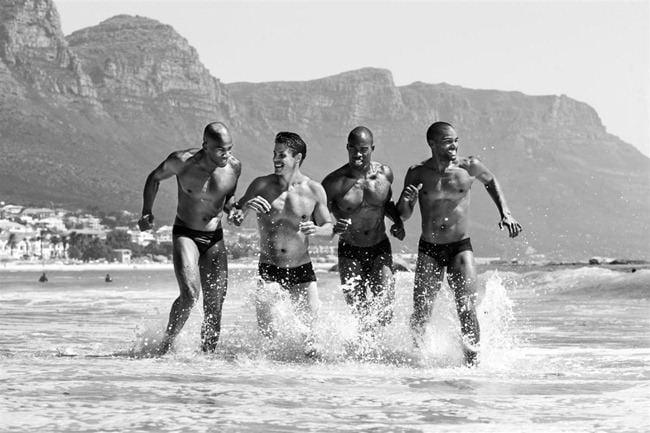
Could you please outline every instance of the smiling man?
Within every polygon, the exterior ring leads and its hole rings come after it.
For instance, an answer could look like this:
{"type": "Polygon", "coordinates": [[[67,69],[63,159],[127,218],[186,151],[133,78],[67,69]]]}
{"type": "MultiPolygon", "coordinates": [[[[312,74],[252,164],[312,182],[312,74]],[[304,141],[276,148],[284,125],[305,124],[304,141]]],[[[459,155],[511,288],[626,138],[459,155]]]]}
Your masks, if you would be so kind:
{"type": "Polygon", "coordinates": [[[221,323],[222,307],[227,288],[227,253],[224,245],[221,218],[224,211],[229,212],[234,202],[233,198],[242,165],[231,153],[233,145],[230,133],[224,123],[214,122],[207,125],[204,130],[202,148],[174,151],[155,169],[148,176],[144,187],[142,216],[138,222],[141,232],[153,228],[152,208],[161,181],[176,175],[178,190],[177,212],[173,230],[173,258],[174,268],[180,291],[180,295],[172,305],[165,334],[157,350],[158,355],[166,353],[185,323],[202,290],[204,307],[204,318],[201,334],[203,352],[214,351],[219,338],[221,323]]]}
{"type": "Polygon", "coordinates": [[[393,263],[391,245],[386,233],[385,217],[389,217],[394,223],[390,231],[396,238],[403,239],[405,235],[403,225],[392,199],[391,185],[393,181],[393,175],[391,167],[371,159],[375,147],[373,133],[367,128],[359,125],[349,133],[347,141],[348,163],[328,175],[322,182],[328,197],[328,206],[336,221],[333,233],[339,234],[338,255],[340,278],[346,302],[360,318],[363,326],[372,328],[377,325],[385,325],[391,321],[395,283],[392,270],[393,263]]]}
{"type": "MultiPolygon", "coordinates": [[[[316,278],[309,253],[309,237],[316,236],[331,238],[333,228],[330,220],[325,192],[322,186],[302,173],[300,168],[306,156],[306,144],[299,135],[291,132],[281,132],[276,135],[273,154],[274,173],[254,179],[243,196],[238,201],[230,218],[237,225],[241,224],[248,210],[256,211],[260,240],[260,254],[259,267],[260,283],[259,290],[264,292],[268,283],[276,283],[290,294],[292,300],[305,317],[306,325],[311,329],[305,340],[305,354],[309,356],[316,355],[312,332],[320,306],[316,278]]],[[[258,324],[261,332],[268,337],[274,335],[269,306],[260,302],[256,302],[258,324]]]]}
{"type": "Polygon", "coordinates": [[[413,300],[414,308],[411,320],[411,326],[417,342],[424,332],[425,325],[430,318],[434,299],[441,287],[446,268],[448,283],[454,293],[457,311],[460,319],[464,345],[465,360],[468,365],[477,363],[477,353],[480,336],[479,323],[476,316],[477,283],[473,252],[469,236],[469,219],[470,189],[475,179],[483,183],[497,207],[501,217],[498,227],[507,229],[511,238],[516,237],[522,230],[521,226],[511,215],[500,187],[492,173],[476,157],[458,158],[457,154],[459,138],[452,125],[445,122],[435,122],[427,130],[427,141],[433,156],[423,162],[409,168],[404,181],[404,189],[396,206],[402,218],[407,219],[412,215],[415,204],[419,198],[422,221],[422,230],[418,250],[413,300]]]}

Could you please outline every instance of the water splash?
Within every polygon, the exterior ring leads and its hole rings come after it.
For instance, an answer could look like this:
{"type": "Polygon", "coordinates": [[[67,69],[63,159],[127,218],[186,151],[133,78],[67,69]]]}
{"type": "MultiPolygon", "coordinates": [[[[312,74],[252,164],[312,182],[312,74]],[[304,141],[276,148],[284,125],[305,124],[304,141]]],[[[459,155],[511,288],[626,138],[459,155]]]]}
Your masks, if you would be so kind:
{"type": "Polygon", "coordinates": [[[514,304],[509,297],[503,280],[497,271],[488,274],[485,285],[485,294],[477,310],[481,331],[481,351],[480,358],[483,366],[493,369],[508,369],[512,360],[510,355],[515,344],[514,327],[515,323],[514,304]]]}
{"type": "MultiPolygon", "coordinates": [[[[464,365],[461,334],[452,291],[445,282],[434,303],[431,319],[416,347],[409,324],[412,307],[412,273],[398,276],[393,320],[386,326],[369,327],[365,320],[354,313],[344,300],[341,290],[321,290],[322,305],[319,320],[315,322],[312,335],[320,351],[317,362],[330,363],[348,362],[375,363],[430,368],[456,368],[464,365]]],[[[240,305],[227,304],[235,312],[225,319],[220,342],[214,356],[225,360],[295,362],[314,362],[305,357],[305,340],[311,332],[303,312],[297,309],[287,292],[276,285],[268,285],[262,292],[253,284],[247,283],[237,289],[245,289],[247,293],[240,305]],[[255,310],[260,303],[267,306],[274,334],[266,337],[258,328],[255,310]]],[[[481,275],[485,293],[477,309],[481,329],[480,368],[507,369],[509,354],[514,344],[515,319],[512,300],[508,296],[506,286],[498,272],[481,275]]],[[[159,320],[141,324],[135,331],[135,339],[129,352],[136,357],[152,356],[162,336],[166,318],[160,315],[159,320]]],[[[195,309],[175,343],[171,354],[185,357],[198,355],[200,327],[202,316],[200,307],[195,309]]]]}

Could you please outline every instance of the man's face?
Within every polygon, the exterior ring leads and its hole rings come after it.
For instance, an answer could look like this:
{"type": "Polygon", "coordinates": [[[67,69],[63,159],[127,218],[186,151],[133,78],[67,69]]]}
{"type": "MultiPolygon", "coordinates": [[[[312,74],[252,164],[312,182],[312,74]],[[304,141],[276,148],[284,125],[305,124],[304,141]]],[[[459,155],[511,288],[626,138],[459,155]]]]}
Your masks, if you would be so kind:
{"type": "Polygon", "coordinates": [[[437,156],[439,160],[448,161],[455,161],[457,157],[457,152],[459,144],[459,139],[454,129],[450,127],[446,127],[439,132],[429,144],[434,154],[437,156]]]}
{"type": "Polygon", "coordinates": [[[354,168],[362,168],[367,166],[371,161],[371,156],[374,149],[374,145],[367,140],[355,140],[348,142],[346,147],[348,152],[349,160],[349,165],[354,168]]]}
{"type": "Polygon", "coordinates": [[[212,137],[204,137],[203,148],[208,156],[209,159],[219,167],[224,167],[227,165],[228,161],[232,154],[233,143],[230,137],[221,137],[221,139],[216,139],[212,137]]]}
{"type": "Polygon", "coordinates": [[[274,173],[277,175],[293,172],[294,169],[299,166],[299,158],[293,155],[293,150],[289,148],[286,144],[282,143],[275,143],[273,155],[274,173]]]}

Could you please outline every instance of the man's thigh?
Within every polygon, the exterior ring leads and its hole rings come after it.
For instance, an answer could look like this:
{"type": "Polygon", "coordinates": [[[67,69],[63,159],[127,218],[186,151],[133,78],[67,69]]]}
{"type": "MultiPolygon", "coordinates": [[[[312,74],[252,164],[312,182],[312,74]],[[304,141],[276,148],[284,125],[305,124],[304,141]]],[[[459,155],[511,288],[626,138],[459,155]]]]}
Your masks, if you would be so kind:
{"type": "Polygon", "coordinates": [[[291,297],[301,305],[309,307],[312,311],[316,311],[319,309],[320,305],[317,283],[315,280],[310,282],[299,283],[290,287],[289,290],[291,297]]]}
{"type": "Polygon", "coordinates": [[[441,287],[445,270],[435,259],[425,254],[419,253],[415,270],[414,287],[414,300],[416,304],[420,302],[431,302],[441,287]]]}
{"type": "Polygon", "coordinates": [[[453,258],[448,269],[449,274],[448,279],[450,286],[455,293],[457,297],[462,296],[468,296],[475,295],[477,290],[477,279],[473,251],[467,250],[459,253],[453,258]]]}
{"type": "Polygon", "coordinates": [[[228,275],[227,260],[227,251],[222,240],[208,249],[199,259],[199,263],[200,273],[204,296],[216,296],[221,297],[225,296],[225,292],[227,284],[228,275]]]}
{"type": "Polygon", "coordinates": [[[181,291],[198,291],[200,284],[199,259],[199,252],[197,246],[191,239],[184,237],[175,237],[173,240],[173,261],[175,274],[181,291]]]}
{"type": "Polygon", "coordinates": [[[346,257],[339,257],[339,272],[341,284],[346,284],[355,286],[359,285],[364,276],[363,273],[363,267],[361,261],[359,260],[346,257]]]}
{"type": "Polygon", "coordinates": [[[371,270],[370,280],[372,283],[372,291],[374,295],[379,295],[383,292],[393,290],[394,286],[394,277],[392,267],[392,253],[383,253],[375,258],[371,270]]]}

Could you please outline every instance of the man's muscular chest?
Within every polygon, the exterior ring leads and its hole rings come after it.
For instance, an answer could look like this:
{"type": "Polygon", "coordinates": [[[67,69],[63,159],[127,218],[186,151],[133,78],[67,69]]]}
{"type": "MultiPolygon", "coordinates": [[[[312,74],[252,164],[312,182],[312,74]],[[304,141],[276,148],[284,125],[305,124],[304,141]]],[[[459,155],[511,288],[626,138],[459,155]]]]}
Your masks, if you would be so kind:
{"type": "Polygon", "coordinates": [[[315,206],[315,200],[300,191],[291,190],[281,192],[270,201],[271,209],[271,215],[277,219],[283,219],[288,218],[292,219],[296,218],[303,221],[310,219],[315,206]]]}
{"type": "Polygon", "coordinates": [[[431,170],[423,171],[421,179],[423,186],[421,192],[421,197],[424,201],[447,200],[460,200],[468,194],[474,179],[467,171],[461,168],[454,168],[442,173],[436,173],[431,170]]]}
{"type": "Polygon", "coordinates": [[[390,190],[390,184],[384,176],[375,175],[371,175],[363,178],[348,180],[348,185],[344,185],[343,189],[347,191],[337,200],[337,204],[340,209],[349,212],[354,210],[363,204],[373,206],[383,206],[389,196],[390,190]]]}
{"type": "Polygon", "coordinates": [[[210,173],[198,172],[181,173],[178,177],[178,184],[182,191],[185,195],[196,199],[211,200],[217,200],[230,191],[234,186],[234,181],[226,174],[219,175],[219,173],[214,172],[210,173]]]}

